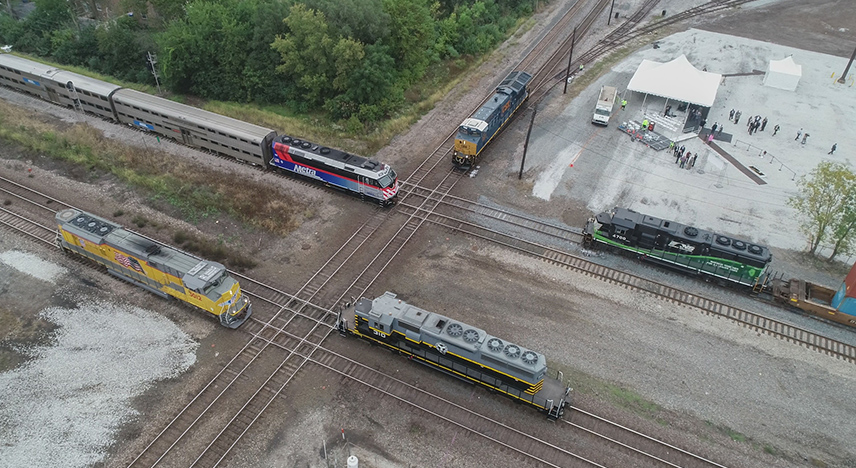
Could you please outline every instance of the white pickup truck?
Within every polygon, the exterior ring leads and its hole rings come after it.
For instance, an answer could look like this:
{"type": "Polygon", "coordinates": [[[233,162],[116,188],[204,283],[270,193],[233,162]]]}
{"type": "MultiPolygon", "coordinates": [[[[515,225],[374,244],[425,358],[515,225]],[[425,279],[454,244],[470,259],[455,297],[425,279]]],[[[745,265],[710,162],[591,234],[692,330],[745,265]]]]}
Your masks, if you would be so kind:
{"type": "Polygon", "coordinates": [[[617,90],[615,87],[605,86],[601,88],[592,121],[593,123],[607,126],[617,98],[617,90]]]}

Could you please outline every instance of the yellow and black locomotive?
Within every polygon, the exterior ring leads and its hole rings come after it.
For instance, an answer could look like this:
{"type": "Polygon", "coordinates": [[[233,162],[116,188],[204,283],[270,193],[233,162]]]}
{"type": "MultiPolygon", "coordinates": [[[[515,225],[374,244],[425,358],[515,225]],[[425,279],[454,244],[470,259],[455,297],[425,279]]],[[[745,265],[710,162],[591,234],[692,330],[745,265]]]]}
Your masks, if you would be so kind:
{"type": "Polygon", "coordinates": [[[480,329],[408,304],[389,291],[374,300],[363,298],[347,309],[339,319],[340,333],[351,334],[398,351],[417,362],[433,367],[470,383],[475,383],[504,394],[519,402],[526,403],[545,413],[551,419],[561,418],[571,389],[563,386],[561,374],[550,378],[544,355],[492,336],[480,329]]]}
{"type": "Polygon", "coordinates": [[[201,259],[187,253],[144,237],[107,220],[76,209],[67,209],[58,212],[55,217],[58,225],[57,244],[62,250],[84,256],[106,267],[109,273],[165,298],[173,297],[217,316],[221,324],[229,328],[238,328],[251,315],[251,305],[247,297],[243,295],[239,283],[230,275],[222,264],[201,259]]]}

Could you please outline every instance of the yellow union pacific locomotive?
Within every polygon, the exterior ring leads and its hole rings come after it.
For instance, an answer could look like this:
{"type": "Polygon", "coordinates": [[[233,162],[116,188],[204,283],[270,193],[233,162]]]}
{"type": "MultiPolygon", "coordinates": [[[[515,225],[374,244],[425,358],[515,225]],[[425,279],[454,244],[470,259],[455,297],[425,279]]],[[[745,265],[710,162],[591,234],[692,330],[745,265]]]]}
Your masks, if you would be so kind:
{"type": "Polygon", "coordinates": [[[237,328],[251,315],[251,305],[247,297],[243,295],[238,282],[230,276],[222,264],[201,259],[184,252],[144,237],[107,220],[76,209],[66,209],[55,214],[58,225],[57,245],[64,251],[79,254],[105,266],[111,274],[165,298],[173,297],[217,316],[224,327],[237,328]]]}

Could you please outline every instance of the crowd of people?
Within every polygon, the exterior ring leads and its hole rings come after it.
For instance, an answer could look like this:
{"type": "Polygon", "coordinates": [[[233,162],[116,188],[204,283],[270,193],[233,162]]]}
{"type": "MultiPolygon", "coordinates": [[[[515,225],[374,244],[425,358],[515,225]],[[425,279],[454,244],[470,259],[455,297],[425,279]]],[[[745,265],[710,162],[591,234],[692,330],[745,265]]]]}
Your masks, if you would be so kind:
{"type": "Polygon", "coordinates": [[[679,164],[681,169],[685,169],[690,170],[694,165],[698,156],[698,153],[694,154],[686,150],[685,146],[678,147],[675,145],[671,147],[676,158],[675,160],[675,164],[679,164]]]}
{"type": "MultiPolygon", "coordinates": [[[[693,167],[698,157],[698,151],[695,155],[686,150],[685,146],[677,146],[675,142],[671,142],[669,147],[675,157],[675,163],[682,169],[691,170],[693,167]]],[[[718,122],[715,122],[705,136],[704,133],[706,121],[702,117],[701,113],[697,110],[693,110],[690,118],[699,118],[701,130],[700,136],[704,137],[703,141],[710,146],[715,137],[719,137],[723,133],[724,125],[718,122]]],[[[753,135],[759,131],[764,132],[769,121],[766,116],[754,115],[747,119],[746,124],[748,134],[753,135]]],[[[742,114],[741,110],[731,109],[728,117],[730,122],[736,124],[740,121],[742,114]]],[[[800,141],[800,144],[805,145],[810,135],[801,128],[797,132],[794,141],[800,141]]],[[[777,124],[772,127],[773,129],[771,136],[776,136],[781,127],[777,124]]],[[[837,149],[837,143],[834,143],[827,154],[832,156],[837,149]]],[[[759,153],[762,158],[768,154],[765,150],[759,153]]],[[[643,128],[647,128],[648,121],[643,122],[643,128]]]]}

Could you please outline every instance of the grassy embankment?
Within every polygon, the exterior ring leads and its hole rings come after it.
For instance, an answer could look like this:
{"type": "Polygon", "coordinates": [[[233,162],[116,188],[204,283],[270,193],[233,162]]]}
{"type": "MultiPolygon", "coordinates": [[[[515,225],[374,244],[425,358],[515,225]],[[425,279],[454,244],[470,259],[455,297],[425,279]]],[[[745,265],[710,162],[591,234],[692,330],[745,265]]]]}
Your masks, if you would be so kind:
{"type": "MultiPolygon", "coordinates": [[[[85,124],[79,124],[63,129],[36,119],[28,111],[0,101],[0,140],[16,146],[35,157],[49,158],[70,165],[72,174],[81,172],[72,169],[82,169],[84,180],[91,181],[107,176],[111,176],[139,191],[155,206],[175,210],[177,215],[192,222],[222,214],[227,215],[250,227],[278,234],[286,234],[298,226],[307,215],[305,203],[288,197],[274,187],[247,180],[237,184],[232,174],[207,169],[163,152],[134,147],[106,137],[99,131],[85,124]]],[[[235,250],[227,248],[222,241],[209,241],[188,233],[175,233],[173,241],[204,257],[225,262],[236,268],[249,267],[254,264],[235,250]]],[[[130,221],[141,228],[147,221],[137,215],[130,221]]],[[[116,212],[113,216],[122,216],[124,212],[116,212]]]]}
{"type": "MultiPolygon", "coordinates": [[[[607,402],[613,406],[636,414],[645,419],[651,420],[665,427],[673,426],[672,418],[676,415],[633,390],[579,371],[571,368],[553,363],[548,363],[551,369],[557,369],[563,372],[565,380],[570,382],[573,389],[571,399],[576,395],[594,396],[607,402]]],[[[709,421],[702,421],[701,427],[706,428],[709,433],[698,433],[699,438],[716,443],[722,435],[738,443],[748,444],[754,449],[775,456],[784,456],[785,451],[769,444],[763,443],[721,424],[715,424],[709,421]]]]}

